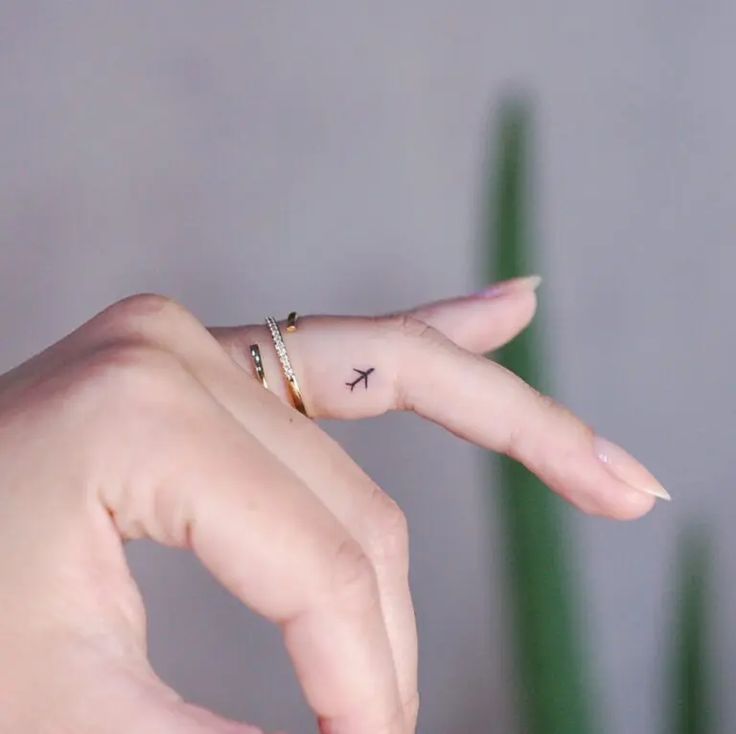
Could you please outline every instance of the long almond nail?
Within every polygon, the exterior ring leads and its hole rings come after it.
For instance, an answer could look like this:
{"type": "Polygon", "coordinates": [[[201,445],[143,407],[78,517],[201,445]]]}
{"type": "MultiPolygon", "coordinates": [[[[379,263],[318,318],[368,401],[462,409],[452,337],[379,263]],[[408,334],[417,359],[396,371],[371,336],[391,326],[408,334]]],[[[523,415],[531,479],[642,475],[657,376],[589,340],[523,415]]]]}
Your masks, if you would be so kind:
{"type": "Polygon", "coordinates": [[[515,292],[526,291],[534,291],[538,288],[542,281],[541,275],[532,275],[511,279],[490,285],[475,294],[477,297],[488,298],[493,298],[515,292]]]}
{"type": "Polygon", "coordinates": [[[671,496],[650,472],[621,447],[605,439],[599,437],[595,438],[595,450],[598,457],[605,465],[611,474],[634,489],[665,500],[670,500],[671,496]]]}

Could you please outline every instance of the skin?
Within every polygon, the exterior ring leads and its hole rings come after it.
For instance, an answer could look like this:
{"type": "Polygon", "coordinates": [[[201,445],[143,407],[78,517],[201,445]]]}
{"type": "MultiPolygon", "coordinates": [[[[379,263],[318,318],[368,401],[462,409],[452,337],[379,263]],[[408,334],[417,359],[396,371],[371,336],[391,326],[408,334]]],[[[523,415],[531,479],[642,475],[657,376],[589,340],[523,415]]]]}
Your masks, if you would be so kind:
{"type": "MultiPolygon", "coordinates": [[[[265,325],[208,329],[181,306],[161,296],[137,295],[112,306],[51,347],[0,378],[0,730],[38,734],[251,734],[260,730],[222,718],[184,702],[155,675],[147,659],[144,606],[124,560],[123,542],[142,537],[193,551],[221,583],[252,609],[279,625],[302,687],[324,734],[406,734],[415,731],[418,706],[416,630],[408,581],[407,526],[401,510],[315,422],[294,411],[265,325]],[[271,390],[257,382],[248,349],[259,343],[271,390]]],[[[285,338],[310,417],[356,419],[395,410],[411,410],[488,449],[506,452],[528,466],[556,491],[585,512],[629,520],[648,513],[662,489],[653,476],[621,449],[601,441],[573,415],[481,355],[507,341],[526,325],[535,311],[534,281],[508,282],[487,293],[427,305],[408,313],[375,318],[303,317],[285,338]],[[371,367],[368,386],[346,384],[371,367]]]]}

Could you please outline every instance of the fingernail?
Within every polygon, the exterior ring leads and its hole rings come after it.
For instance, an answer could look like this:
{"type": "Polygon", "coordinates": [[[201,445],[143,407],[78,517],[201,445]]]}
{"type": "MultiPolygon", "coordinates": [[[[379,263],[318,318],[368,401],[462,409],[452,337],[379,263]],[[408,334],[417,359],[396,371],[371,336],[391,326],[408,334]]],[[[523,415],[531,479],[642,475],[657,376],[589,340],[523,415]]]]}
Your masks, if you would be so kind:
{"type": "Polygon", "coordinates": [[[515,292],[526,291],[534,291],[538,288],[542,281],[541,275],[531,275],[512,279],[492,284],[476,293],[476,297],[488,298],[492,298],[515,292]]]}
{"type": "Polygon", "coordinates": [[[664,500],[671,500],[671,496],[649,471],[621,447],[605,439],[599,437],[595,438],[595,450],[598,457],[610,472],[614,476],[634,489],[664,500]]]}

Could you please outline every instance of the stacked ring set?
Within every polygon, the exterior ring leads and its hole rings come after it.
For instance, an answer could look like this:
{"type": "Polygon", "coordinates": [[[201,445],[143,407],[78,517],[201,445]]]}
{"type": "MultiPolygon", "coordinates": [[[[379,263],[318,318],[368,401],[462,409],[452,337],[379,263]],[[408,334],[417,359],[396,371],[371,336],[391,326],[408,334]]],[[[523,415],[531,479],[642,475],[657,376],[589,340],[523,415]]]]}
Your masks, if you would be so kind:
{"type": "MultiPolygon", "coordinates": [[[[273,317],[269,316],[266,319],[266,325],[270,332],[289,391],[293,406],[307,417],[307,413],[298,381],[291,363],[283,336],[278,323],[273,317]]],[[[258,344],[251,344],[249,348],[252,361],[253,361],[257,377],[264,387],[268,388],[263,362],[258,344]]],[[[287,318],[286,333],[295,332],[297,327],[297,312],[291,312],[287,318]]]]}

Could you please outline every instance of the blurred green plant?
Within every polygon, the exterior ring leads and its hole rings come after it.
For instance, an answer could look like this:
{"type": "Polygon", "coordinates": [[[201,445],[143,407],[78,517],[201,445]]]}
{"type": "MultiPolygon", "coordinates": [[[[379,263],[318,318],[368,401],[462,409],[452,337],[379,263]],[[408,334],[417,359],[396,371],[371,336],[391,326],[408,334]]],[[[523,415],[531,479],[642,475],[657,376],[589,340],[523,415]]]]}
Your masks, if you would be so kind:
{"type": "Polygon", "coordinates": [[[710,573],[707,537],[702,530],[691,529],[681,544],[678,581],[674,643],[671,680],[672,688],[672,699],[668,702],[666,714],[666,734],[709,734],[713,731],[710,671],[708,656],[709,626],[710,573]]]}
{"type": "MultiPolygon", "coordinates": [[[[583,653],[583,639],[575,582],[577,576],[571,567],[571,543],[564,516],[566,510],[557,496],[549,492],[534,475],[515,461],[502,457],[499,466],[501,480],[498,495],[504,535],[507,583],[510,591],[511,616],[515,627],[517,677],[524,731],[529,734],[599,734],[600,730],[593,718],[589,669],[583,653]]],[[[490,268],[491,281],[535,273],[538,269],[533,239],[530,183],[529,178],[531,122],[527,106],[514,99],[503,107],[490,191],[491,214],[488,230],[488,249],[493,259],[490,268]]],[[[548,389],[544,382],[547,371],[537,317],[534,324],[495,355],[498,361],[538,389],[548,389]]]]}
{"type": "MultiPolygon", "coordinates": [[[[591,665],[585,654],[576,571],[570,560],[575,557],[565,519],[567,508],[533,474],[512,459],[499,458],[499,512],[503,526],[507,580],[516,647],[517,675],[524,734],[599,734],[602,730],[590,685],[591,665]]],[[[678,598],[670,679],[672,687],[665,718],[667,734],[712,734],[709,668],[707,656],[709,579],[708,554],[704,535],[691,532],[681,545],[678,598]]],[[[530,183],[531,119],[528,107],[518,99],[503,105],[490,193],[490,212],[487,249],[491,254],[490,281],[496,281],[537,272],[539,266],[533,240],[532,192],[530,183]]],[[[497,360],[539,390],[549,389],[539,315],[531,326],[496,355],[497,360]]]]}

